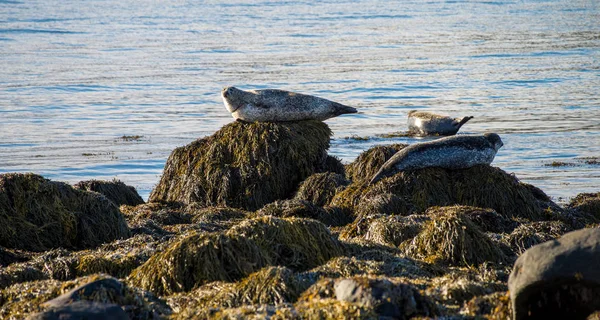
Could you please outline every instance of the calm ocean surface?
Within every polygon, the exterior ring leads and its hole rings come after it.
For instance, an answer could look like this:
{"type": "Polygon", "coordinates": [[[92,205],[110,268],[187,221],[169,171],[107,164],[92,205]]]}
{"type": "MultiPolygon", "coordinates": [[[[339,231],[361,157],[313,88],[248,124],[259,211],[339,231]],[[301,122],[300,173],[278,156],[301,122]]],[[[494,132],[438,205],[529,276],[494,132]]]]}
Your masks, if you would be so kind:
{"type": "Polygon", "coordinates": [[[51,179],[74,183],[81,180],[117,178],[136,187],[145,199],[158,181],[168,154],[175,148],[212,133],[232,120],[221,102],[220,89],[231,84],[243,89],[278,88],[319,96],[359,108],[360,112],[326,121],[334,132],[330,153],[348,162],[373,145],[417,141],[413,138],[379,138],[375,135],[406,130],[406,113],[413,108],[461,116],[475,116],[460,133],[498,132],[505,143],[493,164],[544,190],[560,203],[582,192],[600,192],[600,165],[586,158],[600,156],[600,1],[319,1],[132,1],[98,0],[34,1],[0,0],[0,173],[17,171],[34,172],[51,179]],[[548,166],[554,161],[570,163],[566,166],[548,166]],[[353,136],[374,137],[368,140],[346,139],[353,136]],[[142,136],[132,140],[122,136],[142,136]]]}

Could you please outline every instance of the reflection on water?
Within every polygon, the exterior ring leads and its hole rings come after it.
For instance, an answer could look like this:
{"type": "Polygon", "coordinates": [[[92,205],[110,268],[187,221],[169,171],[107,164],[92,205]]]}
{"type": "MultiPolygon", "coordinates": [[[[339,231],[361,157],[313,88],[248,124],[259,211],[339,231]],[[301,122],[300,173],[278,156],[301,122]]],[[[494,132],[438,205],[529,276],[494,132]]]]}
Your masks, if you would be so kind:
{"type": "Polygon", "coordinates": [[[558,167],[544,166],[550,162],[600,156],[600,4],[596,1],[437,1],[391,2],[361,1],[291,2],[267,1],[172,2],[103,0],[99,1],[0,1],[0,172],[33,171],[54,179],[74,182],[85,179],[120,179],[137,187],[145,198],[158,179],[170,150],[211,133],[232,120],[218,96],[221,88],[232,84],[243,89],[278,88],[316,95],[357,107],[361,112],[327,120],[335,134],[330,153],[351,162],[359,153],[376,144],[417,141],[412,138],[374,138],[364,142],[343,138],[354,135],[367,136],[406,130],[406,113],[412,109],[424,109],[459,116],[471,115],[476,117],[463,127],[462,133],[498,132],[505,143],[494,164],[539,187],[555,198],[599,190],[600,166],[592,164],[558,167]],[[119,137],[134,135],[143,136],[131,142],[119,137]]]}

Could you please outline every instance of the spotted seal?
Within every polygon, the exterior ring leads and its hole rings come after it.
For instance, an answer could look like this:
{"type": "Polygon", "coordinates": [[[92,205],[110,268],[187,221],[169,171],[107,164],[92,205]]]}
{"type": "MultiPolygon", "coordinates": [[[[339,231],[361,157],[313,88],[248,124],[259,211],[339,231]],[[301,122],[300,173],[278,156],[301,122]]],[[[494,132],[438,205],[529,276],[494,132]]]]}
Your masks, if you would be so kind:
{"type": "Polygon", "coordinates": [[[404,148],[396,153],[387,161],[383,165],[380,169],[373,177],[370,182],[370,185],[391,174],[394,168],[398,171],[413,170],[431,167],[438,167],[450,169],[463,169],[482,164],[490,164],[493,160],[497,152],[503,145],[503,143],[499,135],[495,133],[488,133],[481,135],[465,135],[446,137],[431,141],[420,143],[416,143],[404,148]]]}
{"type": "Polygon", "coordinates": [[[470,116],[459,118],[454,118],[429,112],[413,110],[408,112],[408,124],[409,132],[414,134],[423,136],[426,135],[442,135],[444,136],[456,134],[461,127],[468,121],[474,117],[470,116]]]}
{"type": "Polygon", "coordinates": [[[317,120],[321,121],[344,114],[353,113],[358,111],[354,108],[321,98],[282,90],[272,89],[244,91],[233,87],[224,87],[221,93],[225,106],[235,119],[251,122],[258,121],[266,121],[277,122],[284,121],[317,120]]]}

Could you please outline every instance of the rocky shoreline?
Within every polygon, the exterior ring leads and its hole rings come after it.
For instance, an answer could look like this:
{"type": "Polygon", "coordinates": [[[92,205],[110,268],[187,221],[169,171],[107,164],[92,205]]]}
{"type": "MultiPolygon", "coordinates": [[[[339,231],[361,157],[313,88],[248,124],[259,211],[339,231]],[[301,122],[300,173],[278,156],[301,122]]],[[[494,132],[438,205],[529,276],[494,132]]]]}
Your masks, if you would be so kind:
{"type": "MultiPolygon", "coordinates": [[[[598,253],[575,240],[560,242],[564,235],[577,230],[596,231],[600,222],[600,193],[579,195],[563,208],[554,203],[543,191],[498,168],[485,165],[459,170],[432,168],[401,172],[370,186],[367,181],[404,144],[372,147],[347,166],[327,153],[331,131],[322,121],[306,121],[285,123],[230,123],[211,136],[172,151],[160,181],[145,204],[134,189],[117,181],[85,181],[72,186],[31,174],[0,174],[0,319],[57,319],[62,314],[96,316],[111,314],[116,319],[336,319],[483,318],[499,319],[541,317],[552,309],[558,297],[569,304],[570,310],[581,310],[583,305],[593,306],[581,312],[583,318],[596,309],[595,294],[600,278],[582,264],[572,263],[575,269],[530,277],[533,282],[518,276],[513,267],[518,258],[520,269],[536,270],[536,259],[521,261],[531,247],[553,240],[569,252],[583,251],[592,259],[598,253]],[[518,282],[517,290],[508,288],[518,282]]],[[[542,255],[553,254],[549,248],[542,255]]]]}

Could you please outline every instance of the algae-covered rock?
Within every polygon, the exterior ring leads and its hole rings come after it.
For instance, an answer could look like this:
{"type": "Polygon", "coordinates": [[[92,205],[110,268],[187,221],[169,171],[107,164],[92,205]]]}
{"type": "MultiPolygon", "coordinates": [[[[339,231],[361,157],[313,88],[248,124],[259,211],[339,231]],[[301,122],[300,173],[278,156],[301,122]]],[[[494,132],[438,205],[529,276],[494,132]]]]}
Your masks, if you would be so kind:
{"type": "Polygon", "coordinates": [[[234,122],[227,125],[211,136],[196,141],[186,146],[175,149],[167,161],[161,180],[149,197],[149,202],[174,201],[186,203],[199,202],[207,206],[227,206],[249,210],[255,210],[273,201],[291,197],[297,188],[299,183],[314,173],[323,170],[326,163],[331,131],[325,123],[318,121],[302,121],[281,123],[254,123],[234,122]]]}
{"type": "Polygon", "coordinates": [[[356,238],[358,237],[371,242],[383,245],[398,247],[403,241],[414,238],[421,230],[426,221],[430,221],[430,217],[425,215],[412,215],[408,216],[390,215],[372,215],[364,217],[360,217],[353,223],[345,227],[340,234],[340,238],[345,239],[356,238]]]}
{"type": "Polygon", "coordinates": [[[505,255],[487,235],[465,215],[451,208],[447,211],[442,210],[442,208],[433,208],[431,212],[435,212],[430,221],[426,223],[422,230],[410,243],[406,243],[405,250],[407,255],[430,262],[441,262],[456,266],[465,266],[478,265],[488,261],[496,263],[507,263],[508,259],[505,255]]]}
{"type": "Polygon", "coordinates": [[[555,239],[568,232],[572,231],[571,227],[559,221],[539,221],[537,222],[525,223],[515,229],[505,238],[505,242],[513,251],[517,255],[521,254],[531,247],[544,242],[555,239]]]}
{"type": "Polygon", "coordinates": [[[126,312],[118,305],[114,304],[94,302],[92,301],[77,301],[72,303],[51,308],[48,310],[32,315],[27,318],[29,320],[78,320],[82,319],[89,320],[103,320],[107,319],[116,320],[128,320],[130,319],[126,312]]]}
{"type": "Polygon", "coordinates": [[[575,231],[564,235],[559,239],[546,242],[535,246],[529,249],[519,257],[514,266],[508,282],[513,311],[514,319],[525,319],[560,318],[583,319],[596,310],[600,310],[600,270],[598,266],[600,262],[600,229],[596,228],[575,231]]]}
{"type": "Polygon", "coordinates": [[[137,192],[135,188],[127,185],[116,179],[112,181],[94,180],[81,181],[74,185],[74,188],[81,190],[92,191],[100,193],[112,201],[118,206],[123,205],[129,205],[133,206],[145,203],[144,202],[141,196],[137,192]]]}
{"type": "Polygon", "coordinates": [[[169,304],[178,312],[174,318],[179,319],[188,319],[209,318],[217,313],[226,309],[237,308],[247,305],[262,305],[283,306],[295,302],[300,294],[308,286],[295,275],[290,269],[283,267],[266,267],[233,284],[213,282],[187,293],[182,293],[169,297],[169,304]]]}
{"type": "Polygon", "coordinates": [[[164,303],[147,293],[128,286],[113,278],[102,275],[91,275],[91,276],[79,278],[73,281],[63,282],[55,280],[48,280],[20,283],[4,289],[0,293],[0,319],[23,319],[29,314],[48,310],[54,307],[68,305],[77,301],[86,301],[119,305],[127,314],[130,319],[151,319],[170,314],[170,310],[164,303]]]}
{"type": "Polygon", "coordinates": [[[309,218],[317,220],[329,226],[339,226],[344,225],[352,221],[352,217],[348,215],[343,211],[327,207],[323,208],[305,200],[291,199],[293,200],[276,201],[267,205],[258,211],[255,215],[260,216],[292,217],[309,218]]]}
{"type": "Polygon", "coordinates": [[[467,169],[455,170],[436,168],[428,168],[410,171],[399,172],[372,185],[362,181],[353,183],[341,192],[337,193],[331,201],[331,205],[357,212],[359,203],[374,199],[384,194],[392,194],[411,206],[406,206],[406,210],[413,210],[409,212],[393,212],[397,214],[409,214],[413,212],[422,212],[433,206],[463,205],[484,208],[490,208],[506,218],[520,217],[526,219],[541,220],[544,216],[543,209],[530,189],[516,178],[500,169],[486,165],[479,165],[467,169]]]}
{"type": "Polygon", "coordinates": [[[330,259],[343,253],[343,248],[322,223],[314,220],[289,218],[281,219],[268,216],[244,221],[225,232],[220,232],[205,234],[193,233],[174,243],[148,260],[145,264],[133,271],[130,277],[133,284],[160,295],[190,290],[211,281],[236,281],[266,266],[285,266],[294,270],[304,270],[324,263],[330,259]]]}
{"type": "Polygon", "coordinates": [[[590,214],[596,218],[596,219],[600,219],[600,192],[596,193],[583,193],[579,194],[574,198],[570,202],[568,206],[570,208],[590,214]]]}
{"type": "Polygon", "coordinates": [[[325,172],[323,173],[317,173],[312,175],[302,182],[295,197],[295,199],[308,201],[318,206],[324,206],[328,204],[336,193],[341,190],[351,182],[342,175],[330,172],[325,172]]]}
{"type": "Polygon", "coordinates": [[[65,183],[50,181],[38,175],[28,174],[9,173],[0,175],[0,245],[12,248],[16,248],[34,251],[42,251],[57,247],[76,248],[85,248],[94,247],[112,240],[129,237],[130,233],[123,216],[114,203],[99,193],[77,190],[65,183]]]}
{"type": "Polygon", "coordinates": [[[397,152],[408,146],[405,144],[392,144],[394,145],[378,146],[374,147],[360,154],[355,161],[346,166],[346,176],[351,180],[355,182],[364,181],[369,181],[375,173],[377,173],[382,165],[397,152]]]}

